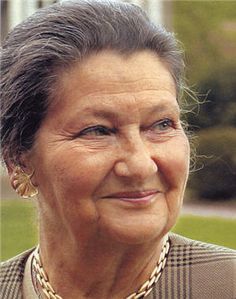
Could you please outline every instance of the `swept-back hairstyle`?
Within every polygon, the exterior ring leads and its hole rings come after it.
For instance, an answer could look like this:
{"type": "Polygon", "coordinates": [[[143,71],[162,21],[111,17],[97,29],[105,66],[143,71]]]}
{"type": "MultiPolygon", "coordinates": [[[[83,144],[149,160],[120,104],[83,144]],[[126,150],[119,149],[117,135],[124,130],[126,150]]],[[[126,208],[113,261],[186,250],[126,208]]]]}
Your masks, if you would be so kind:
{"type": "Polygon", "coordinates": [[[5,162],[19,163],[19,158],[22,152],[29,150],[33,144],[35,135],[47,112],[48,107],[53,98],[53,88],[61,72],[90,54],[105,49],[114,50],[121,54],[131,54],[136,51],[147,49],[154,51],[167,66],[175,81],[178,96],[182,86],[183,64],[181,52],[173,35],[160,26],[155,26],[148,18],[144,11],[137,6],[122,2],[94,0],[81,0],[74,2],[65,2],[52,5],[38,11],[11,31],[2,45],[1,56],[1,79],[0,83],[1,105],[1,145],[2,155],[5,162]]]}

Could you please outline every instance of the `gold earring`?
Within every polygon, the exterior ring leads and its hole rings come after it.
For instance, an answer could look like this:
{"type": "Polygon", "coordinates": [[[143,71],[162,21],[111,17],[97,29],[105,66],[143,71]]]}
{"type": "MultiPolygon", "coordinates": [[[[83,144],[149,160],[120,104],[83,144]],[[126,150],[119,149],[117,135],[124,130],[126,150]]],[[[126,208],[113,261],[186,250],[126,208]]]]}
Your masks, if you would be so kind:
{"type": "Polygon", "coordinates": [[[34,173],[34,171],[29,175],[24,172],[21,168],[21,167],[18,166],[14,169],[11,180],[11,184],[12,186],[15,190],[21,197],[26,198],[32,197],[38,194],[38,189],[32,184],[31,179],[34,173]]]}

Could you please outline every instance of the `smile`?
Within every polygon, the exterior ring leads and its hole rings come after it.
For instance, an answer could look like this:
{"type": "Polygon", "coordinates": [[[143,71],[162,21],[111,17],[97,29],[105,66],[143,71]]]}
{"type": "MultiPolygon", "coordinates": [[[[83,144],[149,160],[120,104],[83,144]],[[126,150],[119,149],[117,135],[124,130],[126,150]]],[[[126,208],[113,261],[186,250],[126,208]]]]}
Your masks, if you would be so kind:
{"type": "Polygon", "coordinates": [[[155,190],[151,190],[147,191],[143,191],[127,192],[121,192],[112,194],[108,196],[105,197],[108,198],[119,200],[136,204],[140,204],[151,203],[155,198],[159,191],[155,190]]]}

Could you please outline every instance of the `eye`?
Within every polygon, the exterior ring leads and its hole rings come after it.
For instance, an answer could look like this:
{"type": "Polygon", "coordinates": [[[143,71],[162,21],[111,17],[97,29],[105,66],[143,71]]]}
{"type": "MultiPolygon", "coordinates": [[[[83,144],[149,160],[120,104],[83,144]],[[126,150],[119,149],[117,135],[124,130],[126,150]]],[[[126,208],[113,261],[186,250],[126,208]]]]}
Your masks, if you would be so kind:
{"type": "Polygon", "coordinates": [[[161,131],[165,131],[169,130],[169,129],[174,127],[174,124],[172,120],[168,119],[164,119],[162,120],[161,120],[155,123],[151,126],[151,129],[157,131],[155,130],[161,131]]]}
{"type": "Polygon", "coordinates": [[[99,126],[95,126],[89,127],[81,131],[78,135],[78,137],[87,136],[105,136],[110,135],[115,132],[115,129],[111,129],[104,126],[98,125],[99,126]]]}

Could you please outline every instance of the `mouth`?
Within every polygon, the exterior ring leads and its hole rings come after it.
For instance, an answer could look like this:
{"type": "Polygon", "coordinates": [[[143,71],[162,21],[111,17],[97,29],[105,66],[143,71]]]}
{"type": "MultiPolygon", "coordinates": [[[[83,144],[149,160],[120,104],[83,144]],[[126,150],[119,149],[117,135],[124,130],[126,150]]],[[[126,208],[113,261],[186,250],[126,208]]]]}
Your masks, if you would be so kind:
{"type": "Polygon", "coordinates": [[[152,202],[155,198],[158,193],[160,193],[160,191],[156,190],[149,190],[145,191],[140,191],[124,192],[120,192],[111,194],[103,198],[108,198],[136,204],[143,204],[152,202]]]}

